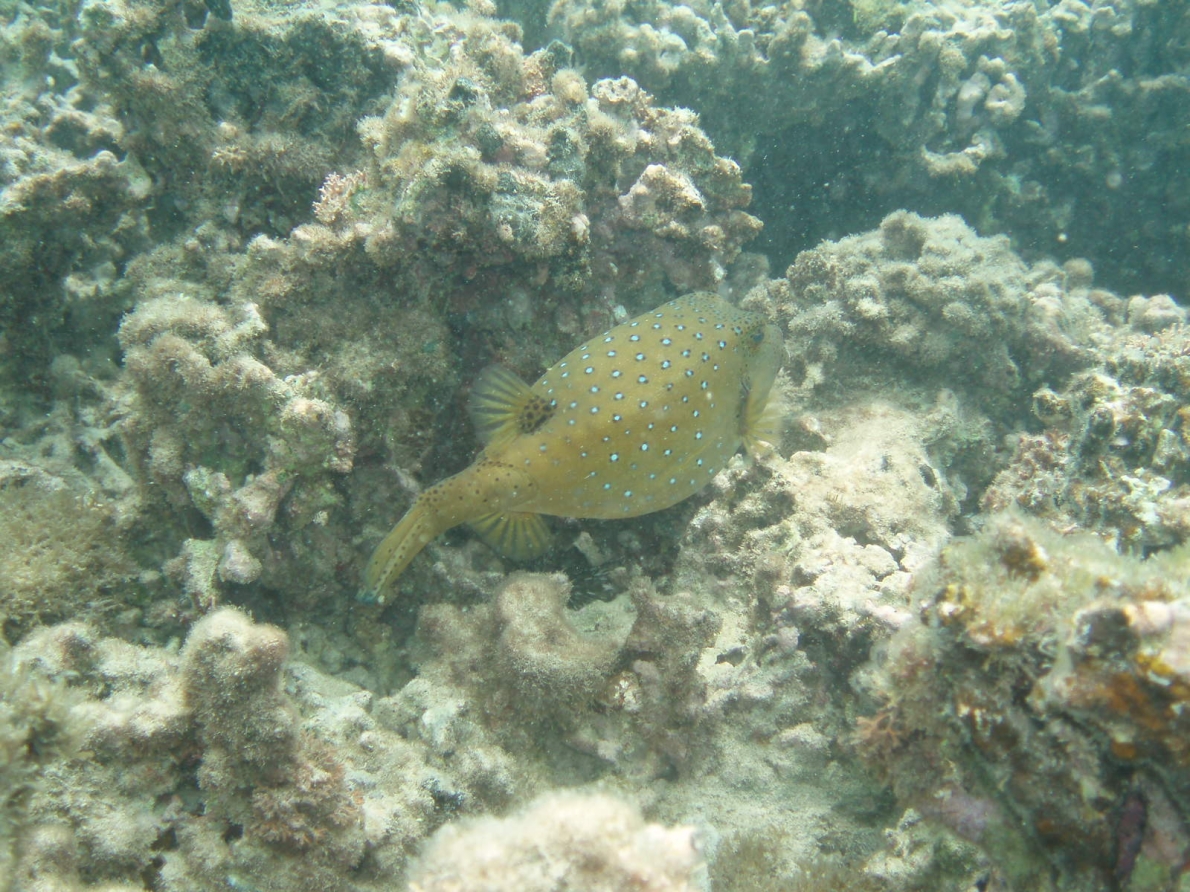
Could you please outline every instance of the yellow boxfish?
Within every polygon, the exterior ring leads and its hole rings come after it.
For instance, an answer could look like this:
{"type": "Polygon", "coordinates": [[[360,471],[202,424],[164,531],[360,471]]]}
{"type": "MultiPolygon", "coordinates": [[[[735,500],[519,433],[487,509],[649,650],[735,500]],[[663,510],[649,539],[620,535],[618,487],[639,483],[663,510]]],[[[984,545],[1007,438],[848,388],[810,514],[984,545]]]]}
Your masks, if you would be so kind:
{"type": "Polygon", "coordinates": [[[627,321],[572,350],[530,387],[506,369],[486,369],[472,389],[470,413],[485,447],[472,466],[422,492],[370,558],[359,597],[366,602],[381,602],[390,586],[428,542],[452,527],[468,522],[486,543],[512,558],[529,559],[547,548],[550,536],[542,515],[608,519],[634,517],[669,507],[703,488],[742,445],[756,453],[774,434],[779,414],[768,397],[784,356],[780,331],[758,314],[736,308],[712,293],[693,293],[627,321]]]}

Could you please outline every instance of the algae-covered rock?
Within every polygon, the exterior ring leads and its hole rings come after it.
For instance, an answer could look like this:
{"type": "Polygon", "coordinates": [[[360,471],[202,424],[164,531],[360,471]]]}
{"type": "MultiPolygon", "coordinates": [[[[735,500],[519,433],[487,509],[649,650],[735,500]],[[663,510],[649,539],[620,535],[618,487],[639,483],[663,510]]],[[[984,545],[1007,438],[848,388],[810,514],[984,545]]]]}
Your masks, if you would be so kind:
{"type": "Polygon", "coordinates": [[[1160,872],[1169,883],[1180,869],[1180,855],[1173,855],[1190,837],[1176,806],[1190,789],[1186,736],[1186,553],[1183,548],[1142,561],[1124,556],[1090,533],[1055,530],[1038,521],[1015,515],[998,515],[977,536],[953,542],[942,553],[937,566],[915,581],[924,621],[904,626],[887,646],[867,682],[880,707],[874,715],[858,720],[856,740],[860,752],[886,777],[900,801],[978,845],[1013,883],[1032,883],[1045,874],[1048,888],[1108,888],[1139,870],[1160,872]]]}
{"type": "Polygon", "coordinates": [[[1190,332],[1174,313],[1153,333],[1122,329],[1101,352],[1101,365],[1069,378],[1064,386],[1044,386],[1033,393],[1032,414],[1038,430],[1018,436],[1012,461],[996,476],[985,497],[991,510],[1017,506],[1057,523],[1095,530],[1118,540],[1122,548],[1139,553],[1176,546],[1190,539],[1190,450],[1185,427],[1190,348],[1190,332]]]}

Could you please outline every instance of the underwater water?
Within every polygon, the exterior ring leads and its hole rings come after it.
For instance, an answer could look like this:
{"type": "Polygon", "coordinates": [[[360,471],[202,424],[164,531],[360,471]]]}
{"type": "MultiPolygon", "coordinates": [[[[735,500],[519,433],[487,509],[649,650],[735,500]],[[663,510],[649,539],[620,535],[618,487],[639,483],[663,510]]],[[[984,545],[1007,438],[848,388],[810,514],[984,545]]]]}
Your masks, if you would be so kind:
{"type": "Polygon", "coordinates": [[[11,892],[794,890],[1183,890],[1190,881],[1190,328],[1190,6],[1167,0],[575,0],[448,3],[233,0],[0,0],[0,259],[0,891],[11,892]]]}

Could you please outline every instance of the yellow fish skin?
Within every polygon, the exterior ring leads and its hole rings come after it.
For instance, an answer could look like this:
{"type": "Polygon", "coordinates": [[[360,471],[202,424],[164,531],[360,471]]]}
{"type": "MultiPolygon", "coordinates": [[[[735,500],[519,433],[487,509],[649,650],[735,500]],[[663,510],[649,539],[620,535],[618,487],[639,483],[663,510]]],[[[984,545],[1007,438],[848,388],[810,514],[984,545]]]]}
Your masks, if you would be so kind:
{"type": "Polygon", "coordinates": [[[779,329],[758,314],[736,308],[712,293],[693,293],[628,321],[572,350],[530,387],[505,370],[487,369],[473,389],[470,411],[486,447],[473,465],[423,492],[375,551],[365,571],[360,600],[381,603],[388,589],[421,549],[441,533],[457,525],[471,522],[484,541],[521,559],[543,552],[549,535],[540,515],[609,519],[634,517],[669,507],[703,488],[743,444],[758,452],[776,424],[769,397],[785,353],[779,329]]]}

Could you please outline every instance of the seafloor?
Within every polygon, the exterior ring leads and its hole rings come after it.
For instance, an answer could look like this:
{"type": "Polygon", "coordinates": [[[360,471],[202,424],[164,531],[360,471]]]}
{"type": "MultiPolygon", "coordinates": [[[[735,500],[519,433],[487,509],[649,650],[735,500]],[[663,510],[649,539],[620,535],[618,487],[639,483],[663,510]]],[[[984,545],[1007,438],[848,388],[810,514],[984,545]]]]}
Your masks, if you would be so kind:
{"type": "Polygon", "coordinates": [[[1190,889],[1190,331],[1190,6],[1177,0],[579,0],[448,3],[239,0],[0,0],[0,741],[0,890],[18,892],[791,890],[1155,892],[1190,889]],[[787,416],[776,454],[734,462],[692,499],[632,521],[554,521],[555,548],[525,567],[503,559],[460,528],[429,544],[381,606],[356,599],[367,556],[420,490],[467,465],[480,447],[465,411],[469,385],[493,362],[531,380],[577,344],[624,319],[691,291],[713,291],[779,325],[787,356],[777,387],[787,416]]]}

